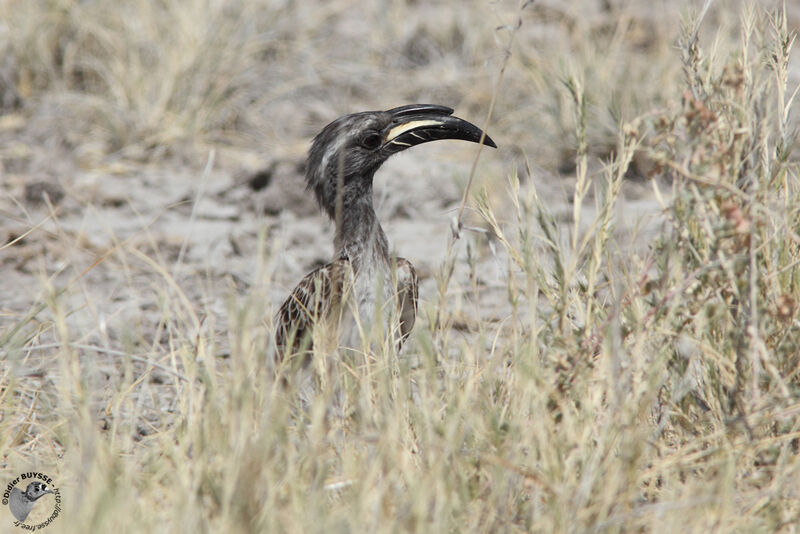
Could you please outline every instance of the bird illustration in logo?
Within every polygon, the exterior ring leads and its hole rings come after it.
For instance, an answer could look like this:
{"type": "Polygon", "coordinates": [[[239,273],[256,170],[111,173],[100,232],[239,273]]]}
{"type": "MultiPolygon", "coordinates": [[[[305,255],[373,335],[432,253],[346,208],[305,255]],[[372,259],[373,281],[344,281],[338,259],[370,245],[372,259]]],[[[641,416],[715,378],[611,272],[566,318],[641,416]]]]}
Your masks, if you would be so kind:
{"type": "Polygon", "coordinates": [[[54,492],[45,484],[41,482],[35,481],[28,484],[24,492],[15,486],[12,490],[9,501],[9,506],[14,517],[20,521],[25,521],[32,509],[35,502],[46,494],[53,494],[54,492]]]}

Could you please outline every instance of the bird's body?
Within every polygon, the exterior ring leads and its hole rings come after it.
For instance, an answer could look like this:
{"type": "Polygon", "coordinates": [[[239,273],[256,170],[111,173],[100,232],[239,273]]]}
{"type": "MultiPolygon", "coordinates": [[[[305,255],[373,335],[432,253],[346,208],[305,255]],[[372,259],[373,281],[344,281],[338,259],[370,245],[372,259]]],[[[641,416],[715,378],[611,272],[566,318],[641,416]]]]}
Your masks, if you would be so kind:
{"type": "Polygon", "coordinates": [[[284,303],[279,311],[277,339],[278,346],[284,349],[290,341],[293,348],[298,349],[305,343],[308,350],[316,343],[327,341],[348,347],[359,347],[361,334],[369,331],[375,317],[382,316],[386,319],[384,326],[392,330],[399,346],[409,334],[415,321],[418,286],[416,271],[408,260],[398,257],[391,260],[371,261],[359,266],[346,258],[339,258],[307,274],[284,303]]]}
{"type": "Polygon", "coordinates": [[[453,109],[432,105],[410,105],[386,111],[364,112],[343,116],[325,127],[315,139],[310,150],[306,173],[307,188],[313,191],[322,209],[336,224],[334,260],[305,276],[280,308],[277,319],[276,342],[280,354],[306,352],[324,343],[334,349],[339,346],[361,348],[362,334],[369,333],[373,326],[383,326],[399,348],[412,329],[416,314],[418,287],[416,271],[407,259],[390,256],[387,238],[373,209],[372,186],[375,173],[388,156],[415,145],[438,139],[463,139],[495,146],[492,140],[471,123],[451,116],[453,109]]]}

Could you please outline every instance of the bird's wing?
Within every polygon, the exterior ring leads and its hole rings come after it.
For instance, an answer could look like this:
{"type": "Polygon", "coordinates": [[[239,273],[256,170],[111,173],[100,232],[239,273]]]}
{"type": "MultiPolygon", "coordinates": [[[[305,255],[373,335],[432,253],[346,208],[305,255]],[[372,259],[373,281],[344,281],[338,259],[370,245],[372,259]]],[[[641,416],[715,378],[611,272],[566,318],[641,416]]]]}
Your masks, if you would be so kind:
{"type": "Polygon", "coordinates": [[[283,357],[289,347],[291,353],[296,353],[301,350],[309,352],[312,348],[311,334],[315,324],[328,316],[331,309],[332,302],[336,296],[341,294],[341,288],[343,284],[343,274],[349,263],[347,260],[339,259],[314,270],[307,274],[298,284],[281,306],[277,314],[276,320],[277,324],[275,337],[279,358],[283,357]],[[332,291],[335,284],[337,291],[332,291]]]}
{"type": "Polygon", "coordinates": [[[418,293],[418,277],[415,269],[411,263],[404,258],[398,257],[395,260],[397,281],[396,285],[397,289],[397,295],[398,311],[400,322],[400,330],[401,338],[398,343],[398,351],[410,333],[414,325],[417,311],[418,293]]]}

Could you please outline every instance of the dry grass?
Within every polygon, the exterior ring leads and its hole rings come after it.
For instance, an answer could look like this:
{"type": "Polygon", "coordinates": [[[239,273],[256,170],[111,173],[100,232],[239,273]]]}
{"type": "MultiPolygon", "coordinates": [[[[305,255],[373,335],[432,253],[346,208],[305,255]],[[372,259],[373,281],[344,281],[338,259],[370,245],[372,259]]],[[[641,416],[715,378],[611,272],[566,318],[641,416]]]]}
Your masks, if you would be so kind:
{"type": "MultiPolygon", "coordinates": [[[[666,2],[654,11],[650,3],[490,4],[360,3],[225,2],[209,0],[96,2],[0,0],[0,103],[10,119],[0,118],[1,154],[10,185],[1,206],[9,228],[0,258],[12,288],[0,322],[0,462],[7,475],[32,469],[52,474],[61,489],[65,508],[52,531],[497,532],[796,532],[800,521],[800,227],[796,94],[799,81],[793,26],[800,18],[782,6],[714,6],[706,13],[666,2]],[[264,302],[286,292],[274,282],[288,263],[273,219],[251,217],[259,232],[240,236],[234,218],[222,240],[247,242],[243,263],[213,264],[213,252],[195,253],[182,232],[206,232],[202,199],[234,153],[297,154],[322,120],[347,110],[426,100],[457,106],[462,117],[485,114],[504,54],[511,53],[490,132],[506,148],[494,155],[504,166],[481,167],[468,223],[487,232],[464,232],[430,273],[415,334],[399,358],[390,347],[369,350],[362,360],[336,360],[315,396],[306,405],[276,381],[270,364],[271,312],[264,302]],[[98,204],[87,175],[111,182],[121,166],[149,176],[158,164],[210,153],[206,167],[186,165],[171,180],[200,184],[184,204],[144,216],[137,207],[159,195],[145,190],[108,207],[98,204]],[[74,155],[81,180],[66,184],[67,200],[34,205],[17,194],[36,175],[36,146],[74,155]],[[646,179],[663,223],[637,241],[638,223],[629,216],[629,181],[646,179]],[[192,221],[172,235],[155,230],[159,219],[192,221]],[[129,226],[89,224],[117,213],[134,220],[129,226]]],[[[11,526],[11,515],[0,511],[0,524],[11,526]]]]}

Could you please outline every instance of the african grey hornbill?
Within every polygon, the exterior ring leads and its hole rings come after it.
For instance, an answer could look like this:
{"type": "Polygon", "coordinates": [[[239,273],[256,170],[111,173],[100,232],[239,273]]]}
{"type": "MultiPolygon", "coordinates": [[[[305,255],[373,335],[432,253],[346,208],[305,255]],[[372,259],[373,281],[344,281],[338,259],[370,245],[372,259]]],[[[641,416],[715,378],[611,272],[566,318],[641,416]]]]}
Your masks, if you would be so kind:
{"type": "Polygon", "coordinates": [[[389,319],[389,329],[399,347],[411,331],[416,315],[418,284],[415,269],[406,259],[390,256],[387,240],[373,207],[373,180],[375,173],[390,156],[415,145],[442,139],[460,139],[496,147],[495,143],[476,126],[452,115],[452,108],[436,105],[414,104],[383,111],[369,111],[342,116],[325,127],[314,139],[307,160],[306,175],[307,189],[313,192],[321,208],[336,224],[333,261],[307,274],[281,306],[277,316],[276,343],[281,356],[310,350],[322,325],[335,327],[328,335],[336,346],[357,347],[361,328],[369,325],[378,312],[389,319]],[[348,310],[349,324],[342,325],[348,310]]]}

